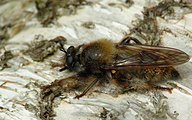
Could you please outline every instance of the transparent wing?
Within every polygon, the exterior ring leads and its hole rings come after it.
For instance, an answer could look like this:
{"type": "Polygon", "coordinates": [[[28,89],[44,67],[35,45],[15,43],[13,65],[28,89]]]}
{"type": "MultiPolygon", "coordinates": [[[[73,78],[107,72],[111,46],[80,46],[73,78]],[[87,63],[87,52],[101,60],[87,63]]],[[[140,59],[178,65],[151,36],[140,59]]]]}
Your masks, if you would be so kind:
{"type": "Polygon", "coordinates": [[[136,44],[120,45],[120,44],[116,46],[117,50],[117,53],[112,64],[109,64],[104,67],[107,69],[124,69],[134,67],[142,68],[143,67],[147,68],[154,67],[165,67],[182,64],[188,61],[189,60],[189,56],[184,52],[180,50],[173,48],[156,46],[140,45],[136,44]]]}

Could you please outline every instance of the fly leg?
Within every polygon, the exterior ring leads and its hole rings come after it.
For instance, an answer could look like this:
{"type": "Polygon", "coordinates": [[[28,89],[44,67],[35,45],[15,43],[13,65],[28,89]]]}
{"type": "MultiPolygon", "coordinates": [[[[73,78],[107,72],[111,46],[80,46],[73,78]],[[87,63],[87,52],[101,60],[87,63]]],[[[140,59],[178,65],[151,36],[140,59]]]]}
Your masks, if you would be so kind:
{"type": "Polygon", "coordinates": [[[126,37],[121,41],[120,45],[129,45],[131,40],[135,42],[137,44],[142,45],[142,44],[138,39],[131,37],[128,36],[126,37]]]}
{"type": "MultiPolygon", "coordinates": [[[[157,90],[168,91],[170,93],[172,93],[173,88],[165,87],[160,86],[153,83],[147,82],[144,80],[139,79],[136,78],[129,80],[130,81],[129,84],[131,86],[136,90],[140,90],[138,91],[146,89],[147,90],[153,89],[157,90]]],[[[130,89],[126,89],[123,91],[127,91],[130,89]]]]}
{"type": "Polygon", "coordinates": [[[81,94],[74,97],[74,99],[78,99],[82,97],[95,85],[99,80],[98,78],[96,79],[84,90],[81,94]]]}
{"type": "Polygon", "coordinates": [[[170,93],[172,93],[173,88],[165,87],[161,87],[163,86],[156,85],[152,83],[147,83],[147,84],[149,88],[158,90],[167,91],[170,93]]]}

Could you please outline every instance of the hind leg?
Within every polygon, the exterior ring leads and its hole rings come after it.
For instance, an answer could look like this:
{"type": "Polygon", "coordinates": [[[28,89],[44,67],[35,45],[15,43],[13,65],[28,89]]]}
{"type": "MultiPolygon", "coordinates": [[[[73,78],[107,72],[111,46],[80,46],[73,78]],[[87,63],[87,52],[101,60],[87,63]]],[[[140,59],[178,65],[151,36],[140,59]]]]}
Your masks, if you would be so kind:
{"type": "Polygon", "coordinates": [[[160,86],[161,85],[155,85],[157,84],[150,82],[146,82],[145,80],[141,80],[136,78],[133,80],[132,78],[130,85],[131,86],[135,89],[138,90],[155,90],[168,91],[170,93],[172,93],[173,88],[160,86]]]}
{"type": "Polygon", "coordinates": [[[124,92],[125,91],[129,91],[131,89],[129,88],[137,90],[142,90],[146,89],[149,90],[153,89],[158,90],[168,91],[170,94],[173,88],[165,87],[160,86],[153,83],[145,80],[143,79],[135,78],[126,72],[122,71],[116,71],[113,75],[113,79],[112,79],[116,84],[125,88],[124,92]]]}

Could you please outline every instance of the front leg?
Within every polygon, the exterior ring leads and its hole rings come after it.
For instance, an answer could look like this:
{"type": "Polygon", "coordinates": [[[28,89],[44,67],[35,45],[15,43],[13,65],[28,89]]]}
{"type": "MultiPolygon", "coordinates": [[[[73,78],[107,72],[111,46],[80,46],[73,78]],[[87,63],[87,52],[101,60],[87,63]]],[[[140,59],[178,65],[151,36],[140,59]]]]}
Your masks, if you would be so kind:
{"type": "Polygon", "coordinates": [[[136,44],[142,45],[142,44],[138,39],[131,37],[128,36],[124,38],[120,43],[120,45],[127,45],[131,44],[131,39],[134,43],[135,41],[135,45],[136,44]]]}

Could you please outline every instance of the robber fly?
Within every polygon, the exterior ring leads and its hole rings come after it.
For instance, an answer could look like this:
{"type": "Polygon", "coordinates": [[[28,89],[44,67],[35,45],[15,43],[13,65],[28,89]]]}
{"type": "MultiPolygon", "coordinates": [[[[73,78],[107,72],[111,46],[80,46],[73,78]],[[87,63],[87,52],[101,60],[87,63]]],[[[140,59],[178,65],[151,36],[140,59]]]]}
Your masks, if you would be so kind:
{"type": "Polygon", "coordinates": [[[178,72],[174,69],[173,65],[179,65],[185,63],[189,60],[189,56],[184,52],[180,50],[173,48],[157,46],[145,45],[141,43],[138,39],[131,37],[126,37],[119,43],[113,43],[112,41],[105,39],[101,39],[91,43],[87,44],[83,44],[77,47],[71,46],[66,50],[62,47],[61,51],[65,52],[65,67],[59,71],[67,70],[76,72],[77,74],[68,78],[62,79],[54,82],[50,85],[46,86],[42,88],[42,94],[45,96],[49,94],[55,90],[58,86],[60,90],[62,89],[73,87],[74,89],[78,86],[78,82],[73,82],[69,85],[65,86],[66,80],[71,79],[75,79],[83,84],[86,83],[82,80],[86,79],[90,79],[88,84],[85,87],[83,92],[75,97],[73,98],[79,98],[83,96],[96,84],[106,80],[107,79],[113,81],[117,84],[121,86],[132,86],[138,89],[151,89],[168,90],[169,92],[173,89],[159,86],[154,83],[157,81],[161,81],[169,78],[176,77],[180,76],[178,72]],[[137,78],[140,80],[134,80],[131,78],[137,78]],[[62,86],[62,88],[59,87],[62,86]]]}

